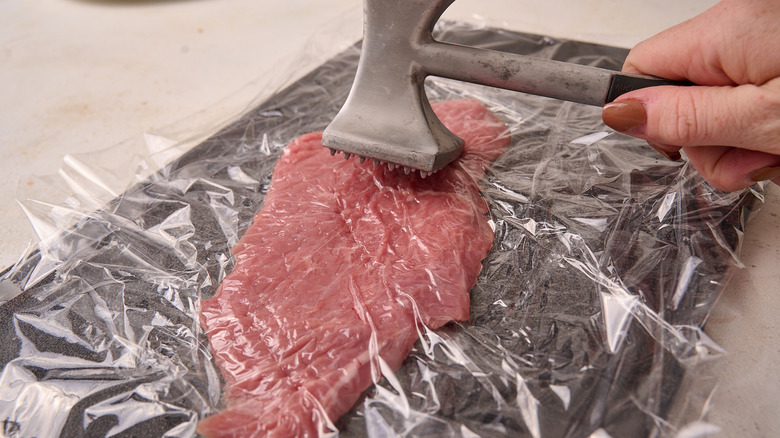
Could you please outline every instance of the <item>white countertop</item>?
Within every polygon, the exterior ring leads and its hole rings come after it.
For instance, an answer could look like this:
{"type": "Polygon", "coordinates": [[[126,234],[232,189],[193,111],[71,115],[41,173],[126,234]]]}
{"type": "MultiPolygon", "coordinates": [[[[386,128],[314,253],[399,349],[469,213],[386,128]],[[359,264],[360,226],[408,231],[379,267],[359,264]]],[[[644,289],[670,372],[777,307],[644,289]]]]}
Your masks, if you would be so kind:
{"type": "MultiPolygon", "coordinates": [[[[37,237],[20,207],[15,202],[18,193],[36,192],[36,180],[26,175],[56,174],[67,154],[91,153],[123,143],[124,153],[146,154],[142,133],[150,132],[173,136],[181,132],[216,129],[220,123],[254,102],[260,94],[285,76],[306,73],[290,66],[317,65],[360,37],[360,0],[283,1],[241,0],[137,0],[2,0],[0,4],[0,203],[6,206],[0,213],[0,266],[10,266],[37,237]],[[323,32],[332,44],[321,45],[323,32]]],[[[714,398],[709,420],[724,429],[724,436],[772,436],[780,427],[780,332],[774,310],[780,308],[780,233],[777,228],[780,205],[777,188],[773,186],[766,205],[753,221],[744,241],[743,260],[747,268],[737,273],[712,315],[707,332],[731,353],[719,366],[720,387],[714,398]]],[[[457,0],[444,17],[474,21],[484,19],[488,24],[528,32],[627,47],[709,7],[715,0],[490,0],[457,0]]]]}

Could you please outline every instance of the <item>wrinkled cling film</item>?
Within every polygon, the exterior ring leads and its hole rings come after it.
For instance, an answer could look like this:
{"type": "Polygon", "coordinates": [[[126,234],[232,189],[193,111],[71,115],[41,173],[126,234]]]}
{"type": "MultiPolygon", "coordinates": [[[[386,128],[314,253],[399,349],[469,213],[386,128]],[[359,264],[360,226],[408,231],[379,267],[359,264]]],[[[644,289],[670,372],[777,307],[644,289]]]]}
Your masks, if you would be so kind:
{"type": "MultiPolygon", "coordinates": [[[[513,141],[508,152],[498,159],[480,184],[495,228],[495,242],[471,295],[471,319],[432,331],[422,326],[418,342],[398,373],[384,372],[349,413],[331,422],[341,436],[472,436],[577,437],[672,436],[712,430],[705,422],[706,402],[716,382],[708,367],[723,351],[701,331],[711,307],[739,263],[738,254],[747,216],[763,201],[762,185],[729,195],[712,189],[686,164],[668,162],[638,140],[611,132],[600,121],[600,109],[447,80],[428,80],[429,99],[477,98],[506,122],[513,141]]],[[[95,172],[80,171],[86,193],[72,193],[74,199],[111,195],[105,204],[93,203],[80,210],[68,203],[23,200],[32,222],[56,225],[61,214],[77,212],[76,223],[40,245],[3,274],[0,291],[0,419],[5,437],[89,436],[194,437],[198,419],[221,410],[222,383],[198,320],[198,301],[210,297],[234,264],[229,252],[261,206],[275,162],[288,142],[303,133],[322,130],[345,101],[360,51],[353,48],[332,59],[147,178],[119,193],[106,189],[95,172]]],[[[438,25],[438,37],[447,41],[617,69],[626,54],[625,50],[452,23],[438,25]]],[[[55,190],[66,190],[67,184],[44,178],[55,190]]]]}

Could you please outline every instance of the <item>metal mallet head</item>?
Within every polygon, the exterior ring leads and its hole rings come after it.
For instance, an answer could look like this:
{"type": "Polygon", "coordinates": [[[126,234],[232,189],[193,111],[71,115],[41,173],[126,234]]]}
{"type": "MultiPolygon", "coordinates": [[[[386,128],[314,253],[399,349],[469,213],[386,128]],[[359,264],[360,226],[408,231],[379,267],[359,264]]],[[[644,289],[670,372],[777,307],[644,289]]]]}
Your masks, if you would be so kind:
{"type": "Polygon", "coordinates": [[[323,134],[322,143],[334,153],[341,151],[347,159],[353,155],[404,168],[408,173],[412,168],[425,176],[442,168],[457,158],[463,151],[463,141],[447,129],[433,112],[424,90],[425,77],[432,75],[592,105],[600,106],[631,90],[656,85],[687,85],[682,83],[645,76],[629,75],[598,68],[440,42],[433,39],[432,33],[435,23],[455,0],[364,0],[364,32],[362,50],[355,80],[345,104],[323,134]]]}

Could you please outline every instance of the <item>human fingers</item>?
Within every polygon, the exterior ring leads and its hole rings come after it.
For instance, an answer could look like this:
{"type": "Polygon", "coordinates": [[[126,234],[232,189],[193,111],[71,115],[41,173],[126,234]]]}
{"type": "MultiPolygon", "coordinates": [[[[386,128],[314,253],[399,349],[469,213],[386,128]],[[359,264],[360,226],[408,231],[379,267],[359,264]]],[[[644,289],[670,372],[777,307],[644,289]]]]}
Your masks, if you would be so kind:
{"type": "Polygon", "coordinates": [[[705,147],[689,147],[683,148],[690,163],[713,187],[725,191],[735,191],[748,187],[756,182],[768,180],[780,181],[780,156],[770,154],[762,152],[730,147],[718,146],[709,146],[705,147]]]}
{"type": "Polygon", "coordinates": [[[780,38],[777,31],[777,24],[780,19],[780,0],[723,0],[717,4],[695,17],[659,33],[636,45],[629,53],[623,67],[624,72],[651,75],[676,80],[688,80],[699,85],[718,86],[748,84],[760,85],[780,75],[780,58],[769,55],[780,52],[780,38]]]}
{"type": "Polygon", "coordinates": [[[750,85],[711,87],[698,86],[684,87],[674,87],[666,86],[645,88],[622,95],[616,101],[605,106],[602,113],[603,122],[614,129],[646,140],[650,143],[684,147],[726,145],[780,155],[780,77],[760,86],[750,85]]]}
{"type": "Polygon", "coordinates": [[[713,33],[714,29],[706,24],[714,20],[709,18],[714,12],[710,10],[699,16],[670,28],[638,44],[630,50],[621,71],[634,74],[645,74],[673,80],[687,80],[697,84],[714,86],[735,85],[735,83],[723,69],[719,47],[730,46],[730,42],[722,41],[727,37],[725,32],[713,33]]]}

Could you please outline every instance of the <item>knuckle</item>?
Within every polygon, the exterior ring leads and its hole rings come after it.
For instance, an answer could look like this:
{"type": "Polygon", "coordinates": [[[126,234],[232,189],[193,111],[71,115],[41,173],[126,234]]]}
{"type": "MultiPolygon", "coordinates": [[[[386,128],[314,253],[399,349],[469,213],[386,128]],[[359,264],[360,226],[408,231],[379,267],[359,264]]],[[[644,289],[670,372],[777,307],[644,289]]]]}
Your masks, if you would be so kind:
{"type": "MultiPolygon", "coordinates": [[[[744,126],[748,126],[760,143],[770,143],[775,145],[774,149],[778,149],[778,140],[780,137],[780,81],[776,80],[770,83],[760,86],[753,87],[750,101],[754,103],[750,109],[745,115],[747,119],[744,126]]],[[[780,150],[774,150],[773,153],[780,153],[780,150]]]]}
{"type": "Polygon", "coordinates": [[[706,132],[705,127],[702,126],[703,122],[700,117],[699,103],[694,99],[690,93],[685,92],[679,94],[667,110],[666,115],[671,122],[665,124],[668,130],[664,135],[675,144],[687,146],[697,144],[702,131],[706,132]]]}
{"type": "Polygon", "coordinates": [[[760,100],[761,102],[760,109],[764,114],[764,116],[776,121],[780,115],[780,78],[777,78],[764,86],[760,87],[760,100]]]}

